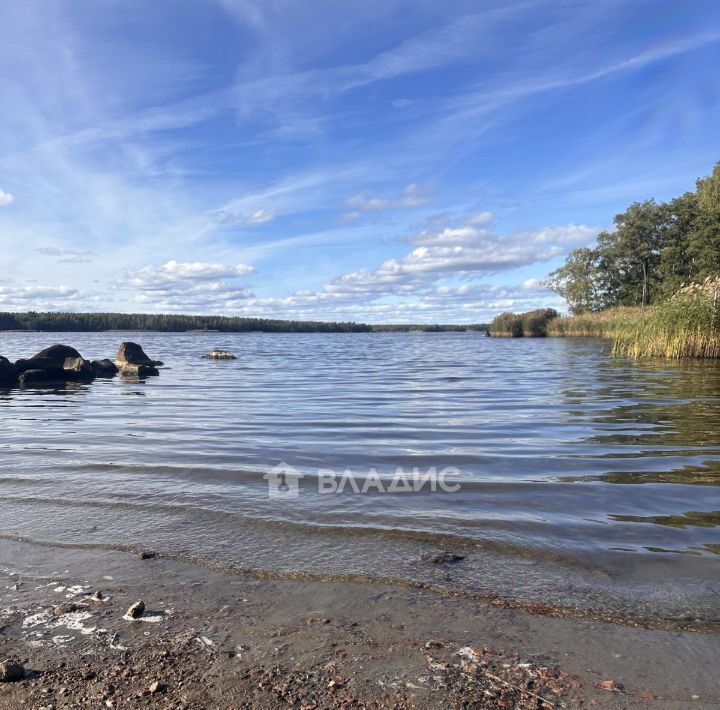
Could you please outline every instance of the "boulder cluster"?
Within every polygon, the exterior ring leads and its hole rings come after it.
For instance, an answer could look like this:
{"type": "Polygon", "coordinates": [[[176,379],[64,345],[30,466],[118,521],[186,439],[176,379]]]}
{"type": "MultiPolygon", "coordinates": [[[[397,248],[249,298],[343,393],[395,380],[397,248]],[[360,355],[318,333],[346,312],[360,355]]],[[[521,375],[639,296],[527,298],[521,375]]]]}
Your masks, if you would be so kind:
{"type": "Polygon", "coordinates": [[[159,374],[157,367],[164,363],[149,358],[138,344],[130,342],[122,342],[114,362],[108,359],[90,361],[86,359],[73,347],[61,344],[57,344],[45,349],[28,359],[20,359],[13,363],[0,355],[0,387],[30,386],[70,382],[90,382],[97,377],[112,377],[118,374],[128,376],[146,377],[159,374]]]}

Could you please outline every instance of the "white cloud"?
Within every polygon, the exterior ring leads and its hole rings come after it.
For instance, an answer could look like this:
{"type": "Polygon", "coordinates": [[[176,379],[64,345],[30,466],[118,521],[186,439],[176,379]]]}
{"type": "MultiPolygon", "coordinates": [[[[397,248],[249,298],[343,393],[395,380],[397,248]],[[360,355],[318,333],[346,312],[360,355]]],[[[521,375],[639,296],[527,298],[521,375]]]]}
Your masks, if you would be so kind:
{"type": "Polygon", "coordinates": [[[81,300],[86,303],[84,296],[78,289],[62,286],[20,285],[11,284],[7,285],[0,285],[0,309],[23,311],[32,310],[73,310],[81,300]]]}
{"type": "Polygon", "coordinates": [[[413,208],[425,206],[432,203],[433,199],[428,188],[412,183],[405,187],[401,196],[392,198],[372,197],[367,193],[361,193],[349,198],[345,202],[346,207],[351,208],[354,212],[346,213],[345,217],[353,216],[360,212],[383,210],[413,208]]]}
{"type": "Polygon", "coordinates": [[[256,225],[272,222],[277,217],[274,211],[266,209],[259,209],[247,217],[244,221],[245,224],[256,225]]]}
{"type": "MultiPolygon", "coordinates": [[[[501,310],[514,309],[523,310],[543,306],[561,306],[558,296],[544,288],[537,279],[529,279],[515,287],[478,285],[476,279],[546,261],[567,252],[572,246],[584,243],[598,233],[597,229],[579,225],[554,226],[502,236],[476,225],[476,216],[470,216],[461,223],[423,232],[408,240],[416,247],[403,257],[387,260],[375,269],[363,269],[343,275],[325,284],[321,291],[301,291],[284,298],[250,299],[241,306],[246,313],[258,308],[258,313],[307,318],[379,318],[386,322],[404,315],[407,319],[424,321],[443,318],[454,322],[458,313],[471,313],[463,322],[483,320],[501,310]],[[457,279],[471,280],[458,286],[457,279]],[[483,315],[471,315],[474,310],[483,315]]],[[[479,222],[487,224],[492,216],[487,216],[479,222]]]]}
{"type": "Polygon", "coordinates": [[[200,262],[184,263],[172,260],[159,267],[147,266],[136,271],[128,274],[121,280],[120,286],[124,288],[149,290],[156,291],[163,290],[170,286],[191,288],[193,283],[199,281],[214,281],[228,278],[232,279],[250,274],[255,271],[252,266],[241,264],[233,267],[220,263],[204,263],[200,262]]]}
{"type": "Polygon", "coordinates": [[[151,310],[221,313],[236,309],[246,300],[254,296],[253,291],[241,282],[242,278],[254,272],[253,267],[243,264],[231,266],[220,263],[184,263],[173,260],[159,267],[148,266],[126,275],[118,284],[121,288],[136,292],[132,299],[134,303],[151,310]]]}
{"type": "Polygon", "coordinates": [[[14,197],[12,194],[7,192],[0,188],[0,207],[9,206],[14,202],[14,197]]]}

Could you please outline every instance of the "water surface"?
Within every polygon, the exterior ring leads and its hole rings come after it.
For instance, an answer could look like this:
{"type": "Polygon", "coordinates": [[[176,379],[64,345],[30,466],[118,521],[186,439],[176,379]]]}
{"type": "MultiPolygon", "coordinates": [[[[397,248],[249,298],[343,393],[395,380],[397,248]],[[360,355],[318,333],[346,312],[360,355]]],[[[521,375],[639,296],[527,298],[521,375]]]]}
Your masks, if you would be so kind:
{"type": "Polygon", "coordinates": [[[0,333],[0,353],[12,359],[27,357],[56,341],[74,345],[88,358],[113,357],[121,339],[136,340],[169,367],[147,381],[97,380],[89,385],[0,392],[0,489],[3,499],[0,534],[60,543],[107,546],[140,545],[171,554],[246,569],[357,575],[431,582],[459,590],[646,616],[720,619],[720,367],[714,363],[635,363],[610,359],[603,341],[589,339],[503,340],[472,333],[328,334],[107,333],[93,334],[0,333]],[[397,470],[458,468],[461,490],[456,493],[318,494],[316,480],[318,469],[350,470],[361,479],[371,468],[389,480],[397,470]],[[263,474],[283,461],[304,475],[298,498],[270,498],[263,474]],[[467,559],[444,570],[421,560],[424,554],[455,549],[467,559]],[[200,356],[216,346],[235,351],[237,361],[209,362],[200,356]]]}

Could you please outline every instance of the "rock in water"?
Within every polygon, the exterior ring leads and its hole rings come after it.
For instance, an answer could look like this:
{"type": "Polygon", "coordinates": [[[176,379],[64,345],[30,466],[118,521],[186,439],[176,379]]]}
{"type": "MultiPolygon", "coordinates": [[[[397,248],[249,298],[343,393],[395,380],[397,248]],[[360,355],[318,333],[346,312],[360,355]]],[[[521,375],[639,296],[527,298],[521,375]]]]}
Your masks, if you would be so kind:
{"type": "Polygon", "coordinates": [[[25,669],[23,665],[14,661],[8,660],[0,664],[0,682],[16,682],[25,678],[25,669]]]}
{"type": "Polygon", "coordinates": [[[14,364],[10,362],[7,358],[0,356],[0,387],[7,386],[12,386],[17,384],[17,371],[14,364]]]}
{"type": "Polygon", "coordinates": [[[75,358],[67,358],[63,364],[63,369],[67,376],[72,379],[78,381],[92,381],[95,377],[95,372],[90,362],[81,357],[75,358]]]}
{"type": "Polygon", "coordinates": [[[89,382],[94,379],[95,374],[89,361],[85,360],[75,348],[61,344],[56,344],[38,353],[31,358],[18,360],[14,365],[21,384],[74,381],[89,382]]]}
{"type": "Polygon", "coordinates": [[[213,350],[204,357],[208,359],[221,360],[233,360],[237,359],[235,355],[229,351],[225,350],[213,350]]]}
{"type": "Polygon", "coordinates": [[[140,345],[132,342],[122,342],[116,357],[115,364],[122,370],[123,366],[132,365],[152,367],[158,366],[163,364],[161,361],[153,360],[147,356],[140,345]]]}
{"type": "Polygon", "coordinates": [[[145,611],[146,607],[144,601],[140,600],[131,606],[128,610],[126,615],[130,618],[134,619],[138,619],[142,617],[145,611]]]}
{"type": "Polygon", "coordinates": [[[22,385],[53,383],[64,382],[64,371],[59,369],[52,370],[36,369],[29,369],[19,374],[18,382],[22,385]]]}
{"type": "Polygon", "coordinates": [[[128,364],[120,367],[119,371],[121,376],[130,377],[141,377],[155,376],[159,375],[159,371],[154,366],[144,365],[138,365],[128,364]]]}
{"type": "Polygon", "coordinates": [[[81,358],[80,352],[70,346],[61,344],[57,344],[49,347],[33,356],[31,359],[35,360],[39,358],[46,358],[54,362],[58,367],[62,367],[66,359],[71,358],[81,358]]]}
{"type": "Polygon", "coordinates": [[[15,366],[16,370],[19,376],[24,372],[31,370],[43,370],[48,372],[60,374],[62,372],[64,361],[60,362],[49,358],[34,356],[33,358],[27,359],[20,359],[16,361],[15,366]]]}
{"type": "Polygon", "coordinates": [[[118,368],[115,363],[108,359],[105,359],[97,361],[99,360],[92,361],[91,366],[98,377],[112,377],[118,373],[118,368]]]}

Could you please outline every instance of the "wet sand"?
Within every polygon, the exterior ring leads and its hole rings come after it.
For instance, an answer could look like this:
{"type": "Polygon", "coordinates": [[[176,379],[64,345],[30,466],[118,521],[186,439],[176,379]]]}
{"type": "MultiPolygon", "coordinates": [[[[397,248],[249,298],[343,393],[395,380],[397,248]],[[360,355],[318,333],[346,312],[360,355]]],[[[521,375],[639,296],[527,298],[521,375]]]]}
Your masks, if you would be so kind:
{"type": "Polygon", "coordinates": [[[445,707],[449,708],[628,707],[688,708],[717,707],[720,697],[715,671],[720,660],[720,635],[709,632],[649,629],[594,620],[556,617],[464,598],[444,596],[427,589],[349,582],[322,582],[258,578],[209,570],[190,564],[114,551],[63,549],[0,540],[0,660],[17,659],[27,668],[24,681],[0,684],[0,708],[252,708],[445,707]],[[124,619],[128,607],[142,598],[147,608],[141,620],[124,619]],[[101,589],[103,600],[91,599],[101,589]]]}

